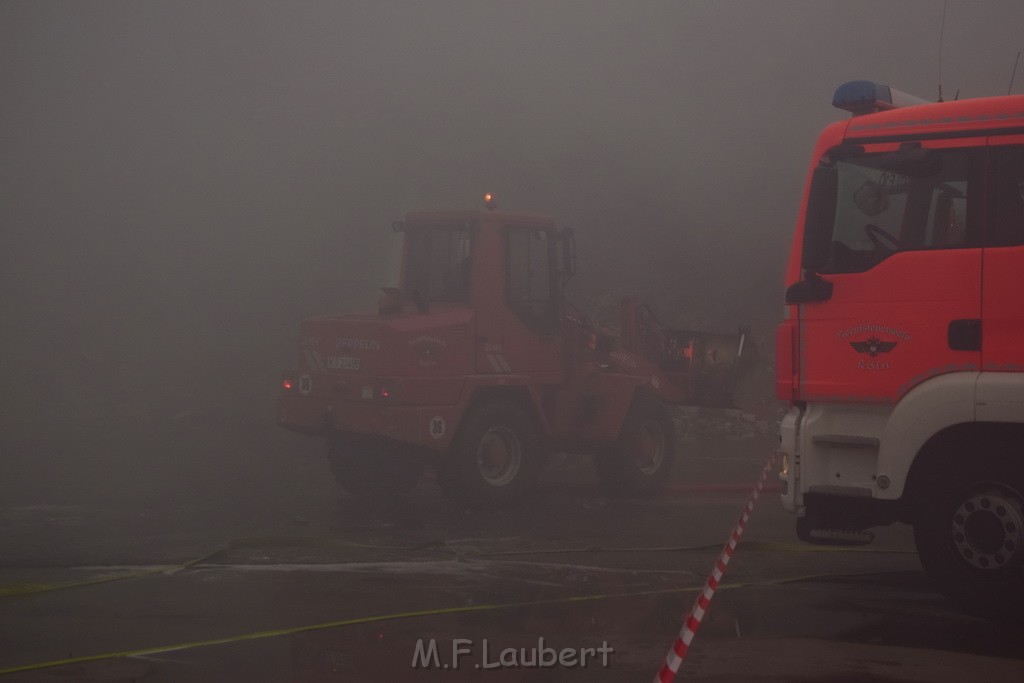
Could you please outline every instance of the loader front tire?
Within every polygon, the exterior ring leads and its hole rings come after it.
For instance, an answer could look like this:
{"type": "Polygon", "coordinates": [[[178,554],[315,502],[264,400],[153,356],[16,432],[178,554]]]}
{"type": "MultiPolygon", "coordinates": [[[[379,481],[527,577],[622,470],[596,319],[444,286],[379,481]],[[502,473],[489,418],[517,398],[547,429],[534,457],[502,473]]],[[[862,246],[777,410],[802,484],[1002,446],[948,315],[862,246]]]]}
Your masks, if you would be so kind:
{"type": "Polygon", "coordinates": [[[595,457],[595,470],[604,488],[609,495],[631,496],[651,495],[666,483],[671,470],[675,452],[675,426],[668,407],[657,399],[640,397],[633,404],[618,438],[612,448],[598,453],[595,457]]]}

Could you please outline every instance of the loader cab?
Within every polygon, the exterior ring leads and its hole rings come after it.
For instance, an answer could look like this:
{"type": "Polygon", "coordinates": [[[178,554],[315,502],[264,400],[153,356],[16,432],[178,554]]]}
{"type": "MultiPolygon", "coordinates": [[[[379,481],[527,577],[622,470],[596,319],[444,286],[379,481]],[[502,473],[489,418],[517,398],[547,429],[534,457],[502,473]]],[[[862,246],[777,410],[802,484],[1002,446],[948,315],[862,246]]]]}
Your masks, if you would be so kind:
{"type": "Polygon", "coordinates": [[[402,269],[399,288],[403,300],[412,304],[419,313],[464,308],[472,309],[478,349],[477,371],[482,373],[559,372],[565,284],[574,271],[574,242],[571,232],[559,230],[549,217],[489,210],[485,211],[412,213],[394,227],[404,233],[402,269]]]}

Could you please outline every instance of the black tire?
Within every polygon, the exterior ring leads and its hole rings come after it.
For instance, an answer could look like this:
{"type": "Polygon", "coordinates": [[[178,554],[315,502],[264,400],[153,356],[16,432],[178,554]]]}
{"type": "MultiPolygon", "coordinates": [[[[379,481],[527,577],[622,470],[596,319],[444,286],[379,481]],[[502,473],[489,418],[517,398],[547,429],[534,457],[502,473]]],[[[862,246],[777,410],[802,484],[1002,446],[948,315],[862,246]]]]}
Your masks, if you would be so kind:
{"type": "Polygon", "coordinates": [[[524,500],[535,488],[544,460],[538,430],[532,417],[518,405],[510,401],[498,400],[480,405],[466,417],[445,462],[439,468],[439,483],[447,496],[461,505],[476,509],[497,509],[511,506],[524,500]]]}
{"type": "Polygon", "coordinates": [[[674,461],[676,442],[675,426],[669,408],[659,400],[640,396],[633,404],[617,440],[612,448],[595,456],[595,470],[604,488],[609,494],[631,496],[652,494],[662,488],[667,481],[674,461]]]}
{"type": "Polygon", "coordinates": [[[422,457],[401,445],[355,438],[337,438],[328,443],[328,457],[333,474],[340,487],[354,497],[363,500],[392,499],[408,493],[417,483],[424,469],[425,462],[422,457]]]}
{"type": "MultiPolygon", "coordinates": [[[[990,618],[1024,620],[1024,456],[1017,445],[1017,459],[1004,458],[1000,461],[971,463],[965,457],[955,464],[962,468],[971,467],[972,471],[948,472],[929,489],[917,497],[914,524],[914,536],[920,560],[929,578],[939,591],[970,613],[990,618]]],[[[1010,453],[1011,444],[1005,443],[1002,453],[1010,453]]]]}

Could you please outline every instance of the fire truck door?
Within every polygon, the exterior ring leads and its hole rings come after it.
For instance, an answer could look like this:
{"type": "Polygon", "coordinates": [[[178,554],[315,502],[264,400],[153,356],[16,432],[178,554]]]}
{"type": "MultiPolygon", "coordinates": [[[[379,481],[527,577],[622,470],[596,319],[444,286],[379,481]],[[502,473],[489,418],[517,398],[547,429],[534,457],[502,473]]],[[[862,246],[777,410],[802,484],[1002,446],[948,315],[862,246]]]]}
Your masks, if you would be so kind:
{"type": "Polygon", "coordinates": [[[982,315],[982,354],[983,370],[1024,372],[1024,307],[1021,302],[1024,291],[1024,135],[990,137],[990,211],[985,233],[982,315]]]}
{"type": "Polygon", "coordinates": [[[805,400],[893,402],[926,378],[949,372],[980,368],[981,269],[980,224],[985,194],[979,191],[985,156],[983,139],[871,145],[835,161],[828,192],[835,200],[817,204],[825,207],[816,218],[812,215],[810,198],[806,230],[831,232],[821,240],[827,245],[814,269],[832,289],[822,300],[799,303],[799,349],[800,397],[805,400]]]}

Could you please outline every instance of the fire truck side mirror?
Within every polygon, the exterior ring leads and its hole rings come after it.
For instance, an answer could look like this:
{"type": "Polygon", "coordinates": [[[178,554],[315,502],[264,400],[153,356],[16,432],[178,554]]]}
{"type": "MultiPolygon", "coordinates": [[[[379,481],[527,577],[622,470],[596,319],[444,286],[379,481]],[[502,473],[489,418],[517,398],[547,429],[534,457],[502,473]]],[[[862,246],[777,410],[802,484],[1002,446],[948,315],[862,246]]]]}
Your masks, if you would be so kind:
{"type": "Polygon", "coordinates": [[[813,174],[805,216],[802,249],[802,266],[809,271],[820,271],[829,258],[836,207],[838,188],[838,171],[834,165],[817,167],[813,174]]]}
{"type": "Polygon", "coordinates": [[[574,232],[571,228],[567,228],[562,231],[561,242],[563,243],[561,248],[563,277],[566,282],[576,273],[576,267],[575,244],[574,232]]]}
{"type": "Polygon", "coordinates": [[[796,282],[787,288],[785,298],[786,304],[793,304],[826,301],[831,298],[833,290],[833,284],[810,271],[806,279],[796,282]]]}

